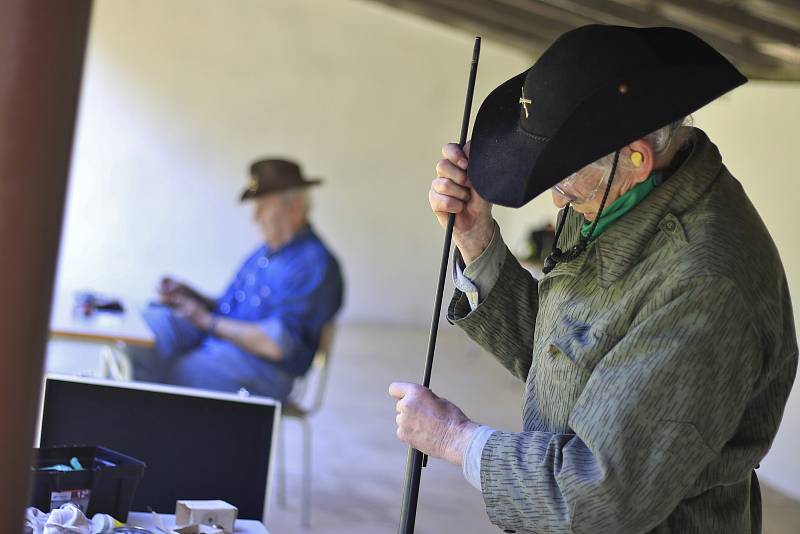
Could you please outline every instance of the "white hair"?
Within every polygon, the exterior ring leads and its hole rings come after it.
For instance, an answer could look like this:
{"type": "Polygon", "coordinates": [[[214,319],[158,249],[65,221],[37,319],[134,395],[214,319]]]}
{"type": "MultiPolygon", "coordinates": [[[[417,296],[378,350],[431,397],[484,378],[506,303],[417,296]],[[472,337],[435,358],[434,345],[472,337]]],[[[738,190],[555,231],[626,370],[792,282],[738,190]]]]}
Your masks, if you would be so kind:
{"type": "Polygon", "coordinates": [[[302,200],[303,219],[307,219],[309,213],[311,208],[311,201],[308,189],[307,187],[299,187],[297,188],[292,188],[281,192],[281,199],[284,204],[286,204],[297,198],[303,199],[302,200]]]}
{"type": "Polygon", "coordinates": [[[293,188],[287,189],[281,192],[281,197],[286,200],[296,197],[302,197],[308,200],[309,198],[308,192],[308,188],[302,187],[293,188]]]}
{"type": "Polygon", "coordinates": [[[689,129],[693,123],[692,115],[689,115],[658,129],[643,137],[652,147],[656,160],[670,153],[673,148],[675,152],[691,140],[691,132],[689,129]],[[687,128],[682,130],[682,126],[687,128]]]}
{"type": "MultiPolygon", "coordinates": [[[[652,146],[655,163],[660,167],[669,165],[674,154],[693,140],[693,132],[691,128],[693,121],[692,115],[688,115],[650,133],[641,138],[652,146]]],[[[595,161],[594,164],[603,167],[605,172],[603,183],[607,181],[610,175],[615,153],[610,153],[595,161]]],[[[620,163],[624,162],[620,158],[620,163]]]]}

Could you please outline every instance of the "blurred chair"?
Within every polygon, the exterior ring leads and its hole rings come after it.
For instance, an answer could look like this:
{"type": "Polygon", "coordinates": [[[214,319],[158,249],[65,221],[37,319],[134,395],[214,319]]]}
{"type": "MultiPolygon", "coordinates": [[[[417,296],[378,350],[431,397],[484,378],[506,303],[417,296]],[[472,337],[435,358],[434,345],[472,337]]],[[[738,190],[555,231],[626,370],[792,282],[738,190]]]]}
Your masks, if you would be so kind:
{"type": "MultiPolygon", "coordinates": [[[[303,435],[302,486],[302,524],[305,529],[310,528],[311,484],[312,471],[311,466],[311,433],[310,418],[320,410],[328,377],[330,358],[330,349],[334,338],[335,326],[334,322],[329,322],[323,328],[319,346],[308,372],[303,377],[296,379],[289,398],[282,407],[282,419],[289,418],[295,419],[300,423],[303,435]]],[[[278,503],[282,508],[286,508],[286,495],[285,450],[284,433],[282,428],[279,434],[278,485],[278,503]]]]}

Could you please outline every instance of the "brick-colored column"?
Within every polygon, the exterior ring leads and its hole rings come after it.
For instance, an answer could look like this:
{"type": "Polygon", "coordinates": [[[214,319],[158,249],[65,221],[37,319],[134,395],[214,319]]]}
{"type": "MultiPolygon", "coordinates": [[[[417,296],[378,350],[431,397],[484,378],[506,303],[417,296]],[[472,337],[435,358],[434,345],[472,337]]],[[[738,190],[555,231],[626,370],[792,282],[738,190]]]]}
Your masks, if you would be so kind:
{"type": "Polygon", "coordinates": [[[41,382],[55,268],[91,4],[91,0],[52,1],[48,0],[4,0],[0,17],[0,533],[22,532],[23,511],[28,499],[34,427],[41,382]]]}

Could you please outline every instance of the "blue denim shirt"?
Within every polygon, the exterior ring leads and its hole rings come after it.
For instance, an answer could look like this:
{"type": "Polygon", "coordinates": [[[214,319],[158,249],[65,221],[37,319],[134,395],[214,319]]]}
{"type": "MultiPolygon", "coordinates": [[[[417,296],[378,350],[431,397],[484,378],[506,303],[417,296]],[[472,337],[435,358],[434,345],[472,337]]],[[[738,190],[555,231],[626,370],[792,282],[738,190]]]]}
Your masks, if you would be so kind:
{"type": "MultiPolygon", "coordinates": [[[[276,250],[271,250],[265,245],[258,247],[246,260],[223,295],[217,302],[215,313],[228,318],[258,323],[268,336],[280,347],[284,357],[274,365],[294,376],[300,376],[307,371],[319,344],[322,327],[335,315],[342,303],[343,283],[338,262],[308,225],[288,243],[276,250]]],[[[216,352],[222,349],[248,354],[245,350],[224,339],[208,335],[202,345],[216,352]]]]}

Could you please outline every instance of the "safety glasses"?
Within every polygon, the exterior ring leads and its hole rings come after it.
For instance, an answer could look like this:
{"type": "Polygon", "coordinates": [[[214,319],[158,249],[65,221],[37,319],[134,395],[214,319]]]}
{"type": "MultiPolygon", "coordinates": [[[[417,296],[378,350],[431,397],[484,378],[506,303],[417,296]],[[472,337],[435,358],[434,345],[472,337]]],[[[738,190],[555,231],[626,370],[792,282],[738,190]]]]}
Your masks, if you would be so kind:
{"type": "Polygon", "coordinates": [[[584,167],[562,180],[552,187],[555,192],[566,200],[571,204],[584,204],[593,200],[606,178],[609,171],[608,165],[606,161],[607,157],[604,157],[584,167]]]}

